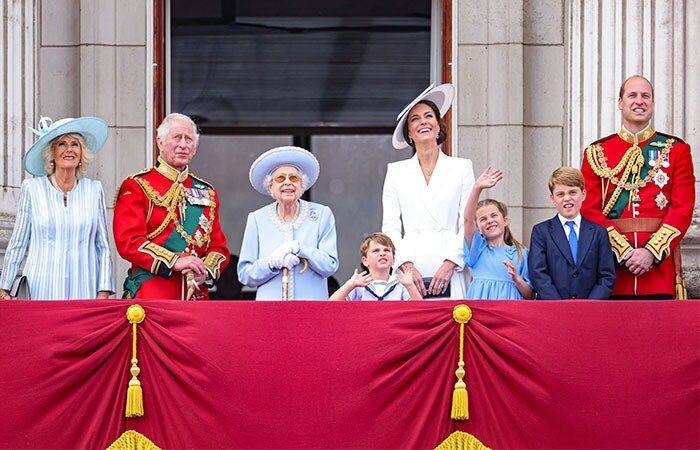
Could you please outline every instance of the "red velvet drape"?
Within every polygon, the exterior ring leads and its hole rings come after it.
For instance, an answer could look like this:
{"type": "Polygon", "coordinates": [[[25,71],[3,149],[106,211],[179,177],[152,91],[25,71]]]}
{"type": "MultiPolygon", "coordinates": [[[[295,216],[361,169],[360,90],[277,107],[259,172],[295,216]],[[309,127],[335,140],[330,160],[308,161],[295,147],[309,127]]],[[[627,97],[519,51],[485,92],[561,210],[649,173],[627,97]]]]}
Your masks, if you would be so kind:
{"type": "Polygon", "coordinates": [[[700,301],[635,302],[512,302],[468,301],[474,316],[465,328],[465,353],[470,419],[459,423],[449,418],[458,352],[458,327],[450,315],[457,302],[199,302],[144,301],[147,318],[139,327],[138,356],[144,395],[145,417],[138,419],[123,418],[131,355],[131,328],[125,318],[127,301],[59,302],[0,302],[2,343],[0,347],[0,390],[4,398],[0,423],[0,448],[105,448],[127,429],[135,429],[163,448],[433,448],[456,429],[469,432],[491,448],[699,448],[700,435],[700,301]]]}

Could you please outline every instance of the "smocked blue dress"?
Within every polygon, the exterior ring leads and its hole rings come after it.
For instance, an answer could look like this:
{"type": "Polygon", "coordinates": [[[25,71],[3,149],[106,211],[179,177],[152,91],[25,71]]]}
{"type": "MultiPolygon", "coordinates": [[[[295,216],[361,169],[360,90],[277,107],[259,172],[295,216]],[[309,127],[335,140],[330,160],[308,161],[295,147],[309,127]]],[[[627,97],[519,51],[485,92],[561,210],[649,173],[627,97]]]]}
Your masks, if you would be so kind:
{"type": "Polygon", "coordinates": [[[473,279],[468,289],[467,299],[502,300],[519,300],[523,299],[515,283],[510,276],[503,262],[509,259],[514,265],[517,272],[527,283],[531,285],[528,272],[527,257],[527,249],[523,249],[519,260],[516,246],[490,247],[486,241],[480,233],[474,232],[472,239],[472,247],[468,246],[465,238],[464,243],[465,264],[471,268],[473,279]]]}

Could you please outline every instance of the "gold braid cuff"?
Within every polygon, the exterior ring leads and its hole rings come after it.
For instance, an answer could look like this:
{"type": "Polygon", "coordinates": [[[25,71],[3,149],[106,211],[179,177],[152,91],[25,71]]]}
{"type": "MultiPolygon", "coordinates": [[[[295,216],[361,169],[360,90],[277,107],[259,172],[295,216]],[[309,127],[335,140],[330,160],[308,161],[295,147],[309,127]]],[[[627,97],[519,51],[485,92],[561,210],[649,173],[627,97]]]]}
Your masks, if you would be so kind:
{"type": "Polygon", "coordinates": [[[146,241],[137,249],[151,256],[154,260],[151,267],[151,272],[155,274],[159,273],[160,264],[165,264],[170,270],[178,259],[178,255],[171,251],[161,246],[150,241],[146,241]]]}
{"type": "Polygon", "coordinates": [[[672,241],[682,233],[672,225],[664,224],[650,237],[649,241],[645,244],[644,248],[648,249],[654,256],[657,262],[661,261],[670,254],[670,246],[672,241]]]}
{"type": "Polygon", "coordinates": [[[226,259],[225,255],[217,252],[213,252],[208,253],[203,262],[205,266],[214,280],[218,279],[220,275],[220,269],[221,265],[226,259]]]}
{"type": "Polygon", "coordinates": [[[612,226],[607,228],[609,239],[614,255],[616,259],[617,263],[622,263],[626,255],[633,250],[633,248],[625,236],[623,235],[612,226]]]}

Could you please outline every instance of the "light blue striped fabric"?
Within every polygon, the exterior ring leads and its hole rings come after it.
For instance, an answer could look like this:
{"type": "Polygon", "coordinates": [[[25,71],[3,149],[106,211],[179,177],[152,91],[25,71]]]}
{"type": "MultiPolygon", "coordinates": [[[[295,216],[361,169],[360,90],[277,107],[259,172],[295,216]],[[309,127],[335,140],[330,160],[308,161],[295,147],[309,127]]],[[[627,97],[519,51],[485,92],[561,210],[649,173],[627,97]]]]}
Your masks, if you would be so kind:
{"type": "Polygon", "coordinates": [[[7,248],[2,273],[0,277],[0,288],[9,290],[17,273],[28,246],[28,254],[23,273],[27,278],[31,298],[37,300],[57,300],[94,299],[100,290],[114,292],[110,252],[106,224],[106,213],[103,190],[100,181],[81,178],[75,188],[67,194],[67,206],[64,206],[63,194],[50,183],[48,176],[24,180],[22,184],[15,226],[7,248]]]}

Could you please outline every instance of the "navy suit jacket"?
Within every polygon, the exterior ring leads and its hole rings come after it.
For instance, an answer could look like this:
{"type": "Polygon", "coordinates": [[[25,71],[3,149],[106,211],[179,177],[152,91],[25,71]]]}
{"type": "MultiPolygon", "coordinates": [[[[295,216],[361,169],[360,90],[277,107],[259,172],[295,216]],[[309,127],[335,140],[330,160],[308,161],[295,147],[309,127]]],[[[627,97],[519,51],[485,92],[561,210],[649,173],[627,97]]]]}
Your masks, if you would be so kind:
{"type": "Polygon", "coordinates": [[[532,231],[528,262],[530,278],[539,299],[608,299],[612,291],[615,279],[615,263],[607,232],[603,227],[582,217],[579,231],[577,257],[576,261],[573,260],[567,237],[559,218],[555,217],[534,226],[532,231]]]}

